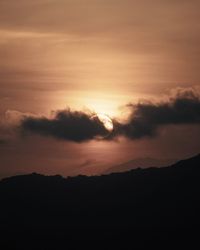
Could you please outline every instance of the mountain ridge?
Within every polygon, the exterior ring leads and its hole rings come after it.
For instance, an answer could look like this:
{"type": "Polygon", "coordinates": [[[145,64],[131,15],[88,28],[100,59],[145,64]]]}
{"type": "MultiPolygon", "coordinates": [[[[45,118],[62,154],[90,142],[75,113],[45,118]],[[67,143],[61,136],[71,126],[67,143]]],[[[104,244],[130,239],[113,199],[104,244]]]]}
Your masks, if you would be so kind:
{"type": "Polygon", "coordinates": [[[143,157],[145,158],[136,158],[132,160],[115,165],[107,169],[103,174],[107,174],[120,172],[124,172],[136,169],[136,168],[140,168],[159,167],[163,167],[171,165],[174,163],[178,162],[178,160],[176,159],[159,159],[147,157],[143,157]]]}
{"type": "MultiPolygon", "coordinates": [[[[33,172],[29,174],[23,174],[7,177],[2,178],[0,181],[0,183],[2,183],[10,180],[23,178],[28,177],[35,177],[44,178],[42,177],[51,178],[49,179],[57,178],[65,180],[73,180],[76,178],[95,178],[103,177],[107,176],[112,175],[124,174],[132,172],[132,173],[136,172],[140,170],[158,169],[161,167],[156,166],[152,166],[145,168],[142,167],[144,166],[139,166],[136,168],[121,172],[114,172],[110,173],[104,172],[104,173],[100,175],[96,175],[90,176],[85,175],[69,176],[65,177],[61,175],[58,174],[54,175],[46,175],[35,172],[33,172]]],[[[196,155],[185,159],[179,160],[170,165],[164,166],[162,166],[162,170],[163,169],[171,167],[174,167],[188,161],[199,159],[200,159],[200,153],[196,155]]],[[[122,165],[124,164],[119,164],[122,165]]]]}
{"type": "MultiPolygon", "coordinates": [[[[51,249],[52,242],[56,243],[55,249],[58,249],[57,244],[58,241],[66,242],[74,244],[78,241],[82,242],[86,240],[98,243],[101,242],[105,243],[107,239],[112,240],[113,244],[119,241],[123,245],[127,242],[136,245],[140,245],[144,238],[148,238],[153,239],[158,232],[165,232],[166,235],[173,231],[177,233],[182,231],[190,233],[193,228],[200,227],[200,166],[200,153],[194,157],[180,161],[168,167],[158,168],[138,169],[123,173],[115,173],[107,175],[97,176],[81,176],[65,178],[59,175],[53,176],[45,176],[35,173],[28,175],[17,176],[4,179],[0,183],[0,195],[1,199],[0,214],[0,240],[9,245],[15,240],[18,244],[23,234],[24,242],[29,245],[29,249],[38,249],[38,245],[31,246],[32,242],[38,242],[45,239],[45,243],[41,249],[51,249]]],[[[119,248],[117,243],[114,249],[125,249],[119,248]]]]}

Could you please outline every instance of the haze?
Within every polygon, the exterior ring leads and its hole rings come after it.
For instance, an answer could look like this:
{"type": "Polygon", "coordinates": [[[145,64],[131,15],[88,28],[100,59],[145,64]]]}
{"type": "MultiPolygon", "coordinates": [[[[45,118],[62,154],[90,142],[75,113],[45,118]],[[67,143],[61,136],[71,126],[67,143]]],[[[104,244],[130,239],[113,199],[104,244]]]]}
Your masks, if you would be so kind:
{"type": "Polygon", "coordinates": [[[144,0],[138,1],[130,0],[25,0],[0,0],[0,177],[22,173],[37,172],[47,174],[75,175],[82,174],[101,174],[111,167],[136,158],[149,157],[160,159],[184,158],[199,153],[200,147],[200,133],[198,108],[192,119],[166,122],[161,126],[158,122],[158,130],[155,136],[144,135],[140,138],[133,138],[125,133],[112,140],[98,140],[94,139],[78,142],[71,140],[59,140],[54,134],[45,137],[44,133],[32,133],[28,135],[21,133],[20,126],[21,119],[25,117],[43,117],[52,118],[55,112],[68,108],[85,112],[103,113],[123,123],[130,116],[130,102],[136,106],[138,102],[157,103],[167,102],[183,93],[190,101],[194,97],[199,106],[200,52],[200,18],[199,14],[200,2],[196,0],[187,1],[183,0],[144,0]]]}

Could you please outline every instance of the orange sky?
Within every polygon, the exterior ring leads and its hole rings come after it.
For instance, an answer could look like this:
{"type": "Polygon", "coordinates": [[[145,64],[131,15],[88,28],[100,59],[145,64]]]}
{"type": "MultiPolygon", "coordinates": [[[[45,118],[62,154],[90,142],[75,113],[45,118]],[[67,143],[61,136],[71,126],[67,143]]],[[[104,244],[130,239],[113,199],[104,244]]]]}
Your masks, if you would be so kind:
{"type": "MultiPolygon", "coordinates": [[[[200,2],[196,0],[139,0],[39,0],[1,0],[0,5],[0,119],[5,120],[6,111],[49,115],[52,110],[62,109],[69,106],[74,109],[89,109],[115,117],[125,117],[123,106],[130,102],[134,103],[141,99],[158,99],[170,94],[171,90],[178,87],[186,88],[199,86],[200,73],[199,69],[200,55],[200,18],[199,14],[200,2]]],[[[54,141],[56,147],[49,148],[46,138],[32,138],[32,144],[29,140],[15,139],[6,146],[0,145],[2,152],[0,156],[4,165],[3,173],[27,172],[25,166],[32,160],[37,171],[50,173],[55,172],[56,166],[61,174],[79,173],[79,166],[85,162],[92,167],[88,172],[94,173],[104,166],[115,164],[116,162],[143,156],[168,157],[179,157],[198,152],[200,148],[194,138],[200,135],[199,129],[188,129],[184,132],[191,144],[187,147],[182,145],[180,150],[175,150],[172,156],[167,153],[172,144],[168,136],[164,139],[164,135],[150,141],[145,139],[137,143],[123,140],[119,142],[90,142],[83,145],[54,141]],[[116,159],[111,159],[108,153],[111,149],[116,155],[116,159]],[[34,153],[32,148],[39,143],[41,148],[34,153]],[[50,159],[48,155],[52,151],[56,154],[50,159]],[[43,171],[41,165],[46,169],[43,171]]],[[[181,145],[181,132],[174,147],[181,145]]],[[[175,133],[173,129],[169,130],[171,135],[175,133]]],[[[33,166],[27,171],[35,171],[33,166]]]]}

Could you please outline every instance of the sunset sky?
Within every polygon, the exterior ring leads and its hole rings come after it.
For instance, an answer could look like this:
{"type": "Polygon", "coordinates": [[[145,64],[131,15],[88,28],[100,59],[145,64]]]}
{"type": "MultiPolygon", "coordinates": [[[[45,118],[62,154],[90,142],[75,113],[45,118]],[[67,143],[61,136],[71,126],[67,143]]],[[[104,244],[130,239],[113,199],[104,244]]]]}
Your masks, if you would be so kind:
{"type": "Polygon", "coordinates": [[[200,29],[199,0],[54,0],[0,0],[0,177],[23,173],[37,172],[47,174],[75,175],[80,174],[100,174],[110,167],[137,158],[149,157],[161,159],[176,159],[185,158],[200,152],[200,29]],[[109,139],[96,137],[102,134],[101,125],[90,119],[90,114],[107,114],[113,121],[115,130],[109,139]],[[76,118],[76,124],[72,123],[74,129],[80,128],[80,139],[72,137],[72,132],[76,134],[67,123],[69,114],[76,118]],[[88,125],[94,128],[93,134],[89,134],[91,129],[84,130],[76,111],[81,112],[88,125]],[[64,127],[60,115],[64,113],[64,127]],[[51,127],[58,126],[58,132],[51,127]]]}

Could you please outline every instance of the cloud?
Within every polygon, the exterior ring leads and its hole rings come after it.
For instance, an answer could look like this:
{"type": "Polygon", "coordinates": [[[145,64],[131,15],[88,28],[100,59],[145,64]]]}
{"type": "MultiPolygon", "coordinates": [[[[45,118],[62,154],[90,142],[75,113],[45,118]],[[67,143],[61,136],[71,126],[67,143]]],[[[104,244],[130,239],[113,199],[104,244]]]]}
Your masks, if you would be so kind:
{"type": "Polygon", "coordinates": [[[6,143],[6,141],[2,139],[0,139],[0,146],[3,145],[7,144],[6,143]]]}
{"type": "Polygon", "coordinates": [[[18,128],[22,119],[26,116],[30,116],[30,114],[29,113],[25,114],[15,110],[7,110],[5,113],[1,114],[0,115],[0,145],[4,145],[8,143],[7,142],[17,138],[18,136],[18,128]]]}
{"type": "Polygon", "coordinates": [[[175,93],[166,101],[158,103],[146,102],[136,104],[129,104],[128,106],[131,110],[131,114],[128,120],[125,124],[117,123],[116,121],[115,131],[115,135],[123,135],[131,139],[138,139],[147,136],[155,136],[159,127],[166,125],[175,124],[196,124],[200,123],[200,97],[199,92],[194,89],[177,89],[175,93]]]}
{"type": "Polygon", "coordinates": [[[172,124],[176,125],[187,124],[200,124],[200,94],[198,89],[183,89],[179,88],[172,92],[169,98],[156,103],[148,101],[139,102],[138,104],[128,104],[127,106],[131,111],[128,120],[124,123],[119,122],[117,119],[112,119],[114,127],[112,132],[108,132],[101,121],[92,113],[88,112],[65,110],[55,112],[53,118],[31,116],[25,115],[21,122],[21,128],[23,132],[33,133],[45,136],[51,136],[55,138],[69,141],[80,142],[95,139],[113,140],[120,136],[123,136],[133,140],[145,137],[153,137],[157,135],[160,127],[172,124]]]}
{"type": "Polygon", "coordinates": [[[94,139],[98,137],[104,137],[109,132],[105,128],[103,124],[97,117],[93,117],[94,114],[90,113],[87,113],[79,111],[72,111],[68,110],[58,111],[55,113],[54,117],[50,119],[45,117],[27,117],[22,120],[21,127],[23,131],[33,133],[39,134],[45,136],[52,136],[59,139],[67,140],[77,142],[81,142],[94,139]]]}
{"type": "Polygon", "coordinates": [[[18,125],[21,121],[27,117],[37,117],[39,116],[31,113],[26,112],[25,114],[25,112],[21,112],[16,110],[7,110],[5,113],[4,122],[7,126],[10,125],[8,126],[13,126],[18,125]]]}

